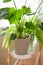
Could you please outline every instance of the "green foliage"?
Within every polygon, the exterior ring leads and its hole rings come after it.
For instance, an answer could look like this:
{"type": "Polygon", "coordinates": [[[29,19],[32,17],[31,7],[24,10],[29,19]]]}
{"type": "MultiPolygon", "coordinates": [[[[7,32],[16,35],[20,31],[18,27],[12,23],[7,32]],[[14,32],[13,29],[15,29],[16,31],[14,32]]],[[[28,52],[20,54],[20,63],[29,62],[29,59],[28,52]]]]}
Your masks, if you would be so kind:
{"type": "Polygon", "coordinates": [[[37,26],[36,31],[36,36],[39,42],[41,47],[43,47],[43,31],[39,28],[37,26]]]}
{"type": "Polygon", "coordinates": [[[36,26],[41,24],[42,20],[41,22],[40,18],[37,17],[34,22],[34,26],[35,24],[36,26]]]}
{"type": "Polygon", "coordinates": [[[3,0],[4,3],[12,1],[10,0],[3,0]]]}
{"type": "Polygon", "coordinates": [[[14,40],[16,38],[16,34],[11,34],[10,39],[10,40],[14,40]]]}
{"type": "Polygon", "coordinates": [[[10,9],[8,8],[1,8],[0,11],[0,20],[3,19],[7,19],[8,18],[7,11],[10,9]]]}
{"type": "Polygon", "coordinates": [[[20,20],[22,15],[22,11],[19,9],[17,10],[16,10],[12,17],[9,19],[10,23],[11,24],[18,23],[20,20]]]}
{"type": "Polygon", "coordinates": [[[30,21],[25,23],[26,28],[28,28],[29,32],[30,33],[34,33],[35,28],[34,24],[30,21]]]}
{"type": "Polygon", "coordinates": [[[42,31],[43,29],[43,22],[41,22],[41,24],[39,26],[42,31]]]}
{"type": "MultiPolygon", "coordinates": [[[[8,11],[8,17],[10,24],[18,23],[20,21],[23,14],[26,14],[31,12],[30,8],[27,8],[28,10],[27,9],[25,13],[23,13],[25,10],[22,11],[22,9],[19,9],[15,10],[14,8],[10,8],[8,11]]],[[[24,7],[24,6],[23,5],[23,7],[24,7]]]]}
{"type": "Polygon", "coordinates": [[[24,15],[26,12],[26,6],[23,6],[22,9],[24,15]]]}
{"type": "Polygon", "coordinates": [[[16,38],[16,34],[12,33],[10,36],[9,40],[8,40],[6,45],[4,46],[7,48],[9,48],[11,44],[12,40],[14,40],[16,38]]]}
{"type": "Polygon", "coordinates": [[[22,10],[23,14],[28,14],[32,11],[31,10],[28,6],[28,9],[26,6],[22,6],[22,10]]]}
{"type": "Polygon", "coordinates": [[[11,9],[10,7],[7,13],[8,13],[8,16],[9,18],[13,16],[11,15],[14,15],[15,11],[15,8],[11,7],[11,9]]]}
{"type": "Polygon", "coordinates": [[[26,14],[31,12],[30,8],[26,8],[26,12],[24,14],[25,8],[23,8],[27,6],[24,6],[20,9],[15,9],[14,7],[8,8],[1,8],[0,11],[0,19],[8,19],[11,25],[12,24],[16,23],[17,24],[21,19],[22,15],[26,14]],[[28,9],[28,10],[27,11],[27,9],[28,9]]]}
{"type": "Polygon", "coordinates": [[[22,13],[21,9],[17,9],[19,10],[15,10],[17,11],[15,12],[18,19],[20,19],[22,15],[22,13]]]}
{"type": "Polygon", "coordinates": [[[26,11],[26,15],[27,14],[31,13],[31,8],[29,6],[26,11]]]}
{"type": "MultiPolygon", "coordinates": [[[[7,47],[8,49],[10,45],[12,40],[10,40],[16,38],[16,36],[12,37],[12,34],[15,34],[16,30],[16,26],[14,25],[15,26],[11,25],[6,31],[6,33],[3,40],[3,44],[2,47],[7,47]]],[[[4,30],[4,32],[5,32],[5,31],[4,30]]]]}
{"type": "MultiPolygon", "coordinates": [[[[1,8],[0,11],[0,19],[7,19],[9,21],[10,25],[8,29],[1,32],[0,33],[1,36],[2,34],[6,33],[3,40],[3,44],[2,47],[4,47],[9,48],[11,44],[12,40],[16,39],[17,38],[26,38],[30,36],[31,41],[33,42],[34,36],[36,36],[38,40],[39,41],[41,46],[43,45],[43,23],[41,23],[41,20],[37,17],[39,17],[37,12],[42,3],[42,0],[38,7],[35,14],[34,14],[32,18],[30,18],[30,20],[25,19],[24,15],[30,14],[31,12],[31,8],[30,7],[22,6],[21,9],[17,9],[16,6],[15,2],[14,1],[14,0],[13,1],[15,8],[14,7],[8,8],[1,8]],[[36,14],[37,14],[37,15],[36,16],[36,14]]],[[[4,3],[10,2],[12,0],[3,0],[4,3]]]]}

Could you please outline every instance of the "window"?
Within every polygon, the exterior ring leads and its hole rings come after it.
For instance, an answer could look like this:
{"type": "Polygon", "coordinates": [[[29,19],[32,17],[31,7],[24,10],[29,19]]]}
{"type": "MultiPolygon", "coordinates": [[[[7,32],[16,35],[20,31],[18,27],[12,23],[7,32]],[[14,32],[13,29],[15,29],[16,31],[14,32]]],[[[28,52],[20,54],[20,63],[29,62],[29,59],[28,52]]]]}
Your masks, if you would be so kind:
{"type": "MultiPolygon", "coordinates": [[[[38,0],[27,0],[26,6],[28,7],[29,5],[34,13],[38,5],[38,0]]],[[[5,7],[10,7],[14,6],[13,1],[12,1],[9,3],[4,4],[2,1],[3,0],[0,0],[0,8],[5,7]]],[[[19,8],[23,5],[24,5],[26,0],[15,0],[15,2],[18,8],[19,8]]],[[[8,21],[4,20],[0,20],[0,27],[6,27],[10,25],[8,21]]]]}

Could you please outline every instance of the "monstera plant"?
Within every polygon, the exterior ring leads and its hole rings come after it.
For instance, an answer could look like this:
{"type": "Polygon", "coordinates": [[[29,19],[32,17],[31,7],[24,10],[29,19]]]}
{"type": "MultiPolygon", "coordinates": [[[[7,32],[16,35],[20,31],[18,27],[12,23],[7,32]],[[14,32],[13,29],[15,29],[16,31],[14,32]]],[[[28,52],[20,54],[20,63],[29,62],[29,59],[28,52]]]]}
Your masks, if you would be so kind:
{"type": "MultiPolygon", "coordinates": [[[[43,22],[40,19],[39,16],[41,16],[40,13],[38,13],[39,9],[42,3],[43,3],[43,0],[40,3],[37,9],[37,8],[35,13],[31,14],[32,11],[31,11],[31,8],[30,7],[26,7],[26,2],[25,2],[25,5],[20,8],[20,9],[17,9],[17,7],[15,1],[13,0],[13,2],[15,7],[10,7],[10,8],[0,8],[0,21],[1,19],[5,19],[9,21],[10,24],[10,26],[8,27],[8,29],[4,30],[2,32],[0,32],[0,35],[2,35],[4,33],[5,33],[3,42],[2,47],[10,48],[10,45],[11,45],[12,40],[16,40],[14,42],[15,45],[14,46],[15,46],[15,49],[17,54],[26,54],[27,53],[28,47],[29,46],[29,43],[32,43],[34,39],[35,36],[40,43],[41,48],[43,46],[43,22]],[[26,16],[31,16],[31,15],[34,15],[31,18],[28,18],[28,20],[25,18],[25,14],[26,16]],[[18,46],[16,47],[16,46],[18,46]],[[23,50],[23,49],[25,49],[23,50]],[[25,47],[26,47],[26,48],[25,47]],[[26,51],[26,52],[25,52],[26,51]]],[[[4,3],[10,2],[11,0],[3,0],[4,3]]],[[[26,0],[27,1],[27,0],[26,0]]]]}

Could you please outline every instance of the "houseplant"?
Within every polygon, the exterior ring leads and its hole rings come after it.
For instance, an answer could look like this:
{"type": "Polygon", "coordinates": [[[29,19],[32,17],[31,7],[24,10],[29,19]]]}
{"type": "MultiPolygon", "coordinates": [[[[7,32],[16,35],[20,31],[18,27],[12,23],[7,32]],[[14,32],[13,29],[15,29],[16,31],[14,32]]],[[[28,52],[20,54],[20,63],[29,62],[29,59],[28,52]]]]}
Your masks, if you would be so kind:
{"type": "MultiPolygon", "coordinates": [[[[15,9],[14,7],[8,8],[1,8],[0,11],[0,19],[5,19],[9,20],[10,24],[9,28],[1,32],[0,31],[0,35],[4,33],[6,33],[4,37],[2,48],[3,47],[9,48],[11,44],[11,41],[15,39],[15,42],[18,42],[14,44],[16,45],[15,46],[16,54],[26,54],[28,49],[29,48],[25,46],[29,46],[29,43],[32,43],[34,39],[34,36],[36,36],[38,40],[39,42],[40,40],[40,45],[42,48],[43,42],[43,28],[42,30],[43,26],[43,25],[40,19],[39,20],[39,16],[40,14],[38,12],[41,5],[43,1],[43,0],[42,0],[37,9],[35,15],[34,13],[33,17],[27,20],[27,18],[26,20],[24,15],[28,15],[32,12],[31,11],[30,7],[26,7],[25,5],[27,4],[25,3],[24,7],[23,5],[21,9],[17,9],[16,5],[14,0],[13,1],[13,2],[15,6],[15,9]],[[20,47],[18,47],[19,46],[20,44],[20,47]],[[28,41],[29,41],[29,42],[28,43],[28,41]],[[19,42],[20,42],[20,43],[19,44],[19,42]],[[24,45],[23,46],[23,44],[24,44],[24,45]],[[17,45],[17,48],[16,47],[17,45]],[[26,47],[26,48],[25,49],[25,47],[26,47]],[[21,49],[22,49],[22,50],[21,51],[21,49]],[[24,50],[23,51],[23,49],[24,49],[24,50]],[[19,50],[20,50],[20,51],[19,52],[19,50]],[[26,51],[26,52],[25,53],[25,51],[26,51]]],[[[5,1],[5,3],[10,1],[12,0],[3,0],[4,3],[5,1]]]]}

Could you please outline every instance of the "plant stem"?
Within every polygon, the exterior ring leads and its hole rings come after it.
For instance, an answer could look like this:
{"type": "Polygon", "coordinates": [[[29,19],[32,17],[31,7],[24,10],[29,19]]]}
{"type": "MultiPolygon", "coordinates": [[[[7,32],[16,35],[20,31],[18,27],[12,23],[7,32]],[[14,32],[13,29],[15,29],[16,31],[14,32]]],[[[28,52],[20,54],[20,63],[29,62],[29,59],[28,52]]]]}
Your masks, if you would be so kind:
{"type": "MultiPolygon", "coordinates": [[[[22,14],[21,20],[22,22],[23,18],[24,14],[23,16],[22,14]]],[[[25,1],[25,5],[26,7],[27,0],[25,1]]]]}
{"type": "Polygon", "coordinates": [[[13,0],[14,5],[16,9],[17,9],[15,1],[13,0]]]}
{"type": "Polygon", "coordinates": [[[43,13],[41,13],[39,14],[37,15],[39,16],[43,15],[43,13]]]}
{"type": "Polygon", "coordinates": [[[26,7],[27,0],[25,1],[25,5],[26,7]]]}
{"type": "Polygon", "coordinates": [[[36,10],[36,14],[37,12],[40,7],[42,3],[42,0],[41,2],[36,10]]]}
{"type": "Polygon", "coordinates": [[[36,10],[36,15],[35,13],[31,20],[33,23],[36,18],[36,16],[41,5],[43,1],[41,1],[41,2],[36,10]]]}

